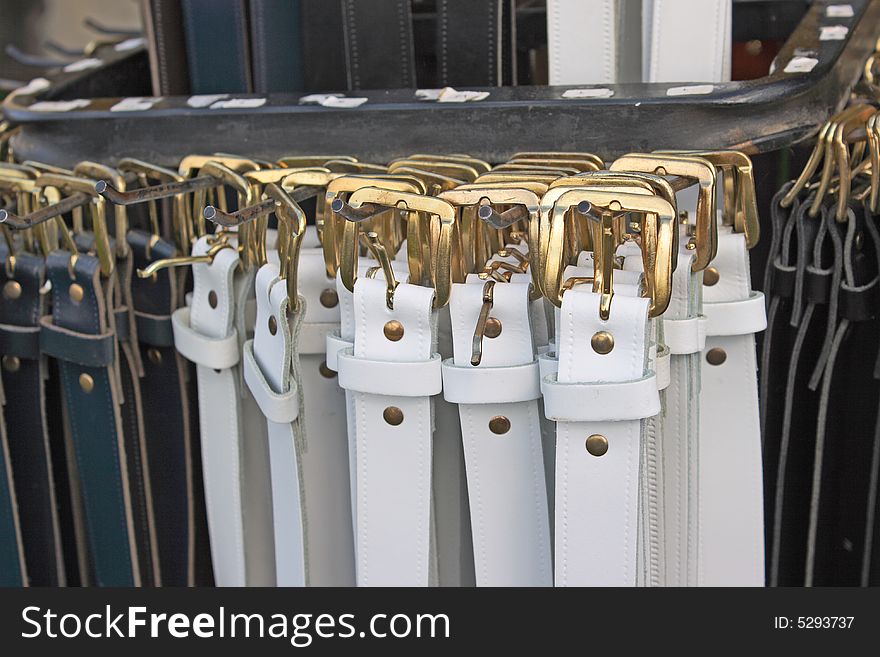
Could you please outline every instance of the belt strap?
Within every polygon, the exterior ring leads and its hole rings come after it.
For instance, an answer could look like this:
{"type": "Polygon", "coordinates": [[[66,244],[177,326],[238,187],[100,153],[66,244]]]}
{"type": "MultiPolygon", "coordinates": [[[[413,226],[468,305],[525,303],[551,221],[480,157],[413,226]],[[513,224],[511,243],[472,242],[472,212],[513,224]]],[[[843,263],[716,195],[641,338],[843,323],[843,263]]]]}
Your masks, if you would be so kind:
{"type": "Polygon", "coordinates": [[[15,497],[20,514],[21,539],[26,560],[28,581],[35,586],[58,586],[66,583],[53,470],[53,456],[50,449],[46,415],[45,387],[48,374],[46,361],[40,358],[38,321],[45,311],[45,297],[39,293],[45,278],[45,266],[42,258],[23,253],[16,256],[14,269],[8,266],[5,251],[0,261],[0,286],[4,291],[0,300],[0,353],[2,357],[2,381],[5,392],[8,459],[4,462],[15,476],[15,497]]]}
{"type": "MultiPolygon", "coordinates": [[[[740,330],[733,334],[715,335],[715,326],[709,318],[705,350],[703,354],[700,432],[699,513],[700,546],[699,567],[699,584],[704,585],[762,586],[764,580],[763,485],[757,390],[757,369],[754,334],[740,330]]],[[[720,276],[716,285],[704,286],[704,313],[711,319],[714,304],[744,303],[748,306],[751,319],[746,325],[760,331],[765,325],[754,317],[759,305],[751,291],[747,249],[744,237],[725,227],[719,230],[718,252],[713,264],[720,276]]]]}
{"type": "Polygon", "coordinates": [[[344,90],[348,88],[346,66],[346,52],[341,3],[327,0],[300,0],[301,12],[304,91],[313,91],[344,90]]]}
{"type": "Polygon", "coordinates": [[[437,7],[438,34],[437,53],[440,85],[445,86],[465,85],[474,86],[500,86],[502,82],[502,6],[508,0],[490,0],[483,2],[474,2],[470,0],[439,0],[437,7]]]}
{"type": "Polygon", "coordinates": [[[451,300],[454,358],[443,363],[444,387],[447,401],[458,403],[464,448],[477,586],[552,586],[552,568],[549,515],[538,401],[540,394],[538,366],[533,349],[529,320],[530,316],[529,283],[494,284],[490,319],[501,326],[501,333],[482,337],[480,364],[471,364],[475,332],[484,302],[484,280],[455,285],[451,300]]]}
{"type": "Polygon", "coordinates": [[[344,30],[349,89],[405,88],[414,87],[416,83],[411,8],[409,0],[342,0],[344,30]]]}
{"type": "Polygon", "coordinates": [[[296,347],[301,313],[289,308],[286,284],[279,280],[279,266],[269,263],[259,269],[256,279],[257,311],[254,340],[245,343],[244,373],[246,382],[265,417],[268,428],[273,510],[276,577],[278,586],[305,586],[308,582],[306,528],[304,518],[302,480],[302,453],[305,447],[300,418],[301,395],[296,378],[298,368],[296,347]]]}
{"type": "MultiPolygon", "coordinates": [[[[659,395],[654,381],[653,394],[640,395],[639,403],[625,409],[617,403],[619,415],[612,417],[595,406],[584,404],[573,420],[557,421],[555,580],[557,586],[600,585],[634,586],[637,575],[638,497],[644,420],[659,412],[659,395]]],[[[603,322],[599,315],[599,295],[581,287],[575,287],[564,294],[558,322],[558,371],[555,381],[544,379],[545,407],[555,405],[554,397],[564,384],[591,384],[626,383],[644,390],[649,350],[647,299],[616,294],[609,319],[603,322]],[[601,355],[591,348],[589,337],[600,331],[608,332],[614,340],[613,350],[601,355]]]]}
{"type": "Polygon", "coordinates": [[[248,36],[246,0],[181,0],[190,75],[191,91],[197,94],[248,92],[252,88],[248,36]]]}
{"type": "MultiPolygon", "coordinates": [[[[406,586],[427,586],[429,582],[430,528],[431,524],[432,417],[430,396],[398,396],[352,391],[356,429],[357,479],[357,577],[359,586],[401,585],[406,586]]],[[[380,280],[361,278],[355,284],[354,301],[356,327],[353,357],[397,363],[405,368],[409,363],[431,361],[434,341],[433,289],[400,283],[395,291],[393,311],[386,306],[386,283],[380,280]]],[[[344,380],[345,360],[340,358],[340,381],[344,380]]],[[[434,359],[438,381],[440,363],[434,359]]]]}
{"type": "MultiPolygon", "coordinates": [[[[25,567],[25,560],[15,491],[13,481],[5,424],[0,414],[0,587],[17,587],[26,586],[28,582],[25,567]]],[[[4,394],[0,388],[0,397],[4,394]]]]}
{"type": "Polygon", "coordinates": [[[182,9],[180,0],[148,0],[143,11],[144,23],[150,61],[153,96],[174,95],[182,95],[189,92],[190,86],[187,63],[182,9]]]}
{"type": "Polygon", "coordinates": [[[301,3],[297,0],[249,0],[249,17],[254,91],[260,93],[297,91],[303,89],[302,50],[302,34],[300,22],[301,3]]]}

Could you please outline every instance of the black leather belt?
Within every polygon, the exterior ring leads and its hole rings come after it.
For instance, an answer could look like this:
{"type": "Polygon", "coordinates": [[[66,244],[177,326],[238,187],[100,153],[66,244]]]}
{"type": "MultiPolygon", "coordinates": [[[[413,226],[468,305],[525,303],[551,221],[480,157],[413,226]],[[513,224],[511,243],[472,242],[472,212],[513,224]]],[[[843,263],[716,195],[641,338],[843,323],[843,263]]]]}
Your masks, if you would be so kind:
{"type": "Polygon", "coordinates": [[[349,89],[387,89],[416,87],[416,81],[411,9],[409,0],[342,0],[342,13],[349,89]]]}
{"type": "Polygon", "coordinates": [[[303,89],[307,91],[340,91],[348,89],[343,21],[340,2],[323,0],[301,0],[301,14],[304,80],[303,89]]]}
{"type": "Polygon", "coordinates": [[[502,84],[502,73],[504,58],[503,4],[510,4],[500,0],[477,1],[471,0],[437,0],[437,54],[440,85],[445,86],[465,85],[476,86],[497,86],[502,84]]]}
{"type": "Polygon", "coordinates": [[[247,18],[247,9],[245,0],[182,0],[184,26],[192,92],[199,94],[247,92],[252,89],[247,18]]]}
{"type": "MultiPolygon", "coordinates": [[[[45,386],[47,379],[47,363],[40,355],[40,319],[45,311],[45,300],[40,290],[44,283],[45,271],[43,258],[25,253],[17,254],[12,267],[5,247],[0,247],[0,351],[2,355],[2,376],[6,402],[6,425],[8,432],[9,464],[13,472],[28,579],[34,586],[61,586],[66,582],[53,471],[53,460],[47,427],[45,386]]],[[[64,452],[54,456],[64,463],[64,452]]]]}
{"type": "Polygon", "coordinates": [[[18,587],[26,585],[26,578],[20,528],[11,470],[9,466],[9,456],[5,426],[0,413],[0,587],[18,587]]]}
{"type": "Polygon", "coordinates": [[[253,82],[254,91],[258,93],[295,91],[303,89],[302,44],[300,18],[301,8],[299,0],[250,0],[249,4],[250,14],[251,46],[253,82]]]}
{"type": "Polygon", "coordinates": [[[150,60],[150,71],[154,95],[181,95],[189,93],[190,85],[185,43],[184,28],[181,0],[147,0],[144,7],[144,22],[150,60]]]}

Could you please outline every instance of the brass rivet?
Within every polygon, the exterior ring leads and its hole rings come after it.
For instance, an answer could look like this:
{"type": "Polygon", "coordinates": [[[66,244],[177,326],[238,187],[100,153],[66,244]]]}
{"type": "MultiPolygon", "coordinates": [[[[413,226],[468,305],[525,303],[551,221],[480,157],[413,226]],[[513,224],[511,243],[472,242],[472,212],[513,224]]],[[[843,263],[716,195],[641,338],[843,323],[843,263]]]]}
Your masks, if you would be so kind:
{"type": "Polygon", "coordinates": [[[398,320],[389,320],[384,326],[383,331],[386,338],[391,341],[395,342],[401,340],[404,334],[404,327],[398,320]]]}
{"type": "Polygon", "coordinates": [[[147,355],[149,360],[153,363],[159,365],[162,361],[162,355],[160,351],[156,347],[152,347],[147,350],[147,355]]]}
{"type": "Polygon", "coordinates": [[[715,267],[709,267],[704,271],[703,278],[703,284],[706,286],[713,286],[717,284],[720,279],[720,275],[718,271],[715,267]]]}
{"type": "Polygon", "coordinates": [[[761,54],[763,49],[763,45],[761,40],[756,39],[747,41],[745,47],[746,52],[751,56],[757,56],[761,54]]]}
{"type": "Polygon", "coordinates": [[[696,242],[692,239],[687,242],[686,247],[687,250],[695,250],[696,248],[696,242]]]}
{"type": "Polygon", "coordinates": [[[609,445],[608,440],[604,435],[598,434],[593,434],[587,438],[585,443],[587,451],[593,456],[600,457],[607,453],[609,445]]]}
{"type": "Polygon", "coordinates": [[[216,308],[218,304],[218,297],[215,291],[211,290],[208,295],[208,301],[211,308],[216,308]]]}
{"type": "Polygon", "coordinates": [[[277,321],[275,316],[270,316],[268,320],[268,328],[271,335],[276,335],[278,328],[277,321]]]}
{"type": "Polygon", "coordinates": [[[598,331],[591,337],[591,346],[595,352],[601,355],[605,355],[611,352],[614,346],[614,338],[608,331],[598,331]]]}
{"type": "Polygon", "coordinates": [[[403,421],[403,413],[401,409],[395,406],[390,406],[383,410],[383,418],[389,425],[396,426],[400,425],[403,421]]]}
{"type": "Polygon", "coordinates": [[[327,308],[332,308],[338,305],[338,301],[339,301],[337,292],[331,288],[327,288],[322,291],[319,297],[319,300],[322,305],[327,308]]]}
{"type": "Polygon", "coordinates": [[[5,298],[12,300],[17,299],[21,296],[21,285],[16,281],[8,281],[4,286],[3,290],[3,294],[5,298]]]}
{"type": "Polygon", "coordinates": [[[82,301],[84,297],[84,292],[83,287],[76,283],[74,283],[69,286],[68,292],[70,297],[73,302],[78,303],[82,301]]]}
{"type": "Polygon", "coordinates": [[[326,378],[331,378],[336,377],[337,373],[328,367],[326,361],[323,361],[319,367],[319,371],[322,376],[326,378]]]}
{"type": "Polygon", "coordinates": [[[714,365],[721,365],[726,361],[727,355],[724,349],[716,347],[709,350],[706,354],[706,359],[709,364],[714,365]]]}
{"type": "Polygon", "coordinates": [[[86,393],[91,393],[94,387],[94,379],[89,375],[84,373],[79,376],[79,383],[82,390],[86,393]]]}
{"type": "Polygon", "coordinates": [[[15,372],[19,370],[20,366],[20,361],[18,357],[6,355],[2,359],[2,365],[5,370],[9,372],[15,372]]]}
{"type": "Polygon", "coordinates": [[[491,432],[498,435],[505,434],[510,430],[511,426],[510,420],[504,416],[496,416],[490,419],[488,426],[491,432]]]}
{"type": "Polygon", "coordinates": [[[502,325],[501,321],[493,317],[489,317],[486,322],[484,332],[484,336],[487,338],[496,338],[502,333],[502,325]]]}

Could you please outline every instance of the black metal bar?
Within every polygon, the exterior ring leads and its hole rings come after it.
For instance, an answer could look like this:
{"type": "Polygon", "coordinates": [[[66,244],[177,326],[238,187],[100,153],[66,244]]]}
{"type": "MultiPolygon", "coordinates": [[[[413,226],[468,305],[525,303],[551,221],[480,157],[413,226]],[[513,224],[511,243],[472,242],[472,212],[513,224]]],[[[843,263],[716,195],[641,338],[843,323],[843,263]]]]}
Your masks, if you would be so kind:
{"type": "Polygon", "coordinates": [[[214,187],[223,183],[212,176],[200,176],[181,181],[161,184],[124,191],[118,190],[111,185],[109,181],[104,180],[98,181],[95,185],[95,191],[100,195],[112,203],[126,206],[169,197],[202,189],[214,187]]]}
{"type": "Polygon", "coordinates": [[[518,222],[529,218],[529,211],[523,206],[519,205],[511,208],[503,212],[499,213],[489,205],[482,205],[478,210],[478,215],[480,219],[498,229],[504,229],[518,222]]]}
{"type": "Polygon", "coordinates": [[[5,209],[0,209],[0,223],[5,223],[15,230],[21,230],[33,227],[56,217],[67,213],[90,202],[91,196],[82,192],[77,192],[63,198],[57,203],[45,207],[23,216],[16,215],[5,209]]]}

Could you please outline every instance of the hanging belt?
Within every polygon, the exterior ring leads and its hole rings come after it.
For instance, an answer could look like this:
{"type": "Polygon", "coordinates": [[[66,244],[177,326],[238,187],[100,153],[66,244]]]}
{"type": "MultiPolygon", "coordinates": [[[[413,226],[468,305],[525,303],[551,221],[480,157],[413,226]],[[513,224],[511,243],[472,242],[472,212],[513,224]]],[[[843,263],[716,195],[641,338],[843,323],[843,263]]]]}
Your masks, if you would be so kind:
{"type": "MultiPolygon", "coordinates": [[[[144,368],[144,375],[141,381],[145,442],[150,469],[159,558],[163,585],[194,586],[195,532],[195,512],[190,409],[186,364],[175,348],[171,316],[177,305],[176,277],[166,270],[158,272],[150,279],[133,278],[132,292],[140,358],[144,368]]],[[[177,252],[171,243],[140,230],[132,230],[127,234],[136,267],[143,269],[154,260],[173,257],[177,252]]]]}
{"type": "MultiPolygon", "coordinates": [[[[176,310],[172,316],[175,346],[183,356],[197,365],[200,428],[204,481],[215,581],[219,586],[273,585],[275,580],[267,437],[264,417],[250,393],[241,388],[240,337],[245,331],[245,305],[254,280],[252,272],[238,270],[239,258],[234,248],[222,248],[214,257],[211,264],[193,264],[194,288],[190,307],[176,310]]],[[[209,238],[203,236],[193,247],[193,255],[206,254],[210,248],[209,238]]]]}
{"type": "MultiPolygon", "coordinates": [[[[25,561],[15,493],[10,462],[5,423],[0,413],[0,587],[17,587],[26,586],[28,581],[25,569],[25,561]]],[[[1,385],[0,387],[0,400],[5,401],[1,385]]]]}
{"type": "Polygon", "coordinates": [[[608,321],[599,319],[599,295],[577,285],[564,294],[558,321],[558,374],[541,379],[547,417],[557,421],[555,525],[555,582],[557,586],[635,586],[637,573],[640,459],[646,419],[659,413],[660,403],[655,375],[647,369],[650,344],[647,316],[648,299],[616,294],[608,321]],[[600,355],[584,336],[593,336],[603,331],[613,338],[613,349],[600,355]]]}
{"type": "MultiPolygon", "coordinates": [[[[51,452],[47,423],[45,388],[48,376],[48,362],[41,357],[39,347],[39,322],[45,311],[44,295],[39,294],[45,280],[45,266],[43,258],[24,253],[16,254],[14,269],[10,266],[5,249],[0,248],[0,333],[3,384],[7,409],[5,426],[8,433],[8,465],[14,475],[22,541],[26,560],[28,580],[34,586],[63,586],[66,580],[51,452]]],[[[60,460],[64,463],[64,455],[59,453],[60,460]]]]}
{"type": "Polygon", "coordinates": [[[416,83],[411,8],[409,0],[343,0],[342,7],[349,89],[383,89],[415,87],[416,83]]]}
{"type": "Polygon", "coordinates": [[[648,82],[715,82],[730,80],[732,27],[732,0],[703,0],[696,2],[689,0],[647,0],[643,5],[643,34],[642,38],[643,58],[643,81],[648,82]]]}
{"type": "Polygon", "coordinates": [[[103,286],[114,282],[101,280],[98,258],[80,253],[71,271],[69,252],[55,251],[47,259],[47,269],[53,295],[53,315],[41,318],[40,348],[42,352],[58,361],[64,401],[77,468],[88,539],[92,572],[96,585],[137,586],[143,582],[145,565],[140,562],[144,544],[149,542],[147,526],[135,522],[136,516],[132,501],[131,478],[134,461],[127,460],[126,441],[119,407],[122,403],[118,351],[110,293],[103,286]]]}
{"type": "Polygon", "coordinates": [[[430,581],[431,489],[432,455],[432,397],[441,391],[440,357],[433,353],[436,320],[432,309],[433,289],[404,283],[397,285],[392,311],[386,304],[386,282],[360,277],[355,284],[354,305],[356,326],[354,348],[338,355],[340,386],[353,392],[357,447],[357,574],[359,586],[381,586],[386,585],[427,586],[430,581]]]}
{"type": "Polygon", "coordinates": [[[470,0],[439,0],[437,8],[438,36],[437,51],[440,86],[500,86],[502,70],[502,6],[506,0],[488,0],[484,2],[474,2],[470,0]]]}
{"type": "Polygon", "coordinates": [[[719,274],[717,284],[704,287],[704,313],[706,317],[706,346],[703,354],[700,420],[699,525],[699,584],[704,585],[762,586],[764,582],[763,493],[760,430],[758,411],[756,359],[754,334],[767,327],[763,294],[751,291],[747,249],[744,236],[721,226],[718,238],[718,251],[713,264],[719,274]]]}
{"type": "Polygon", "coordinates": [[[248,40],[247,11],[245,0],[181,0],[192,93],[201,94],[247,92],[252,89],[250,56],[248,40]]]}
{"type": "Polygon", "coordinates": [[[249,388],[265,417],[268,428],[269,450],[271,473],[276,578],[278,586],[304,586],[308,584],[306,526],[304,508],[302,455],[305,448],[301,417],[302,397],[298,382],[299,368],[297,346],[302,318],[302,311],[289,308],[286,285],[279,278],[279,267],[274,264],[266,264],[257,272],[256,283],[257,312],[254,339],[244,344],[244,376],[249,388]]]}
{"type": "Polygon", "coordinates": [[[301,4],[299,0],[288,0],[281,2],[274,0],[249,0],[249,15],[251,51],[253,74],[253,90],[257,93],[284,92],[300,91],[303,87],[302,50],[302,31],[300,21],[301,4]]]}
{"type": "Polygon", "coordinates": [[[547,497],[538,402],[540,395],[538,364],[535,359],[530,328],[529,283],[488,283],[479,280],[454,286],[451,298],[454,358],[443,362],[444,393],[447,401],[458,404],[465,456],[477,582],[479,586],[552,586],[552,567],[547,497]],[[479,332],[481,360],[474,366],[475,326],[479,332]],[[486,302],[485,285],[491,285],[492,301],[486,302]]]}

